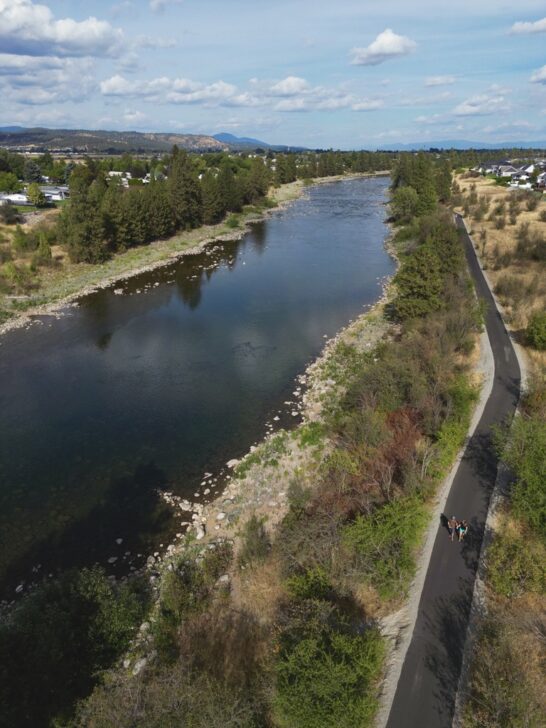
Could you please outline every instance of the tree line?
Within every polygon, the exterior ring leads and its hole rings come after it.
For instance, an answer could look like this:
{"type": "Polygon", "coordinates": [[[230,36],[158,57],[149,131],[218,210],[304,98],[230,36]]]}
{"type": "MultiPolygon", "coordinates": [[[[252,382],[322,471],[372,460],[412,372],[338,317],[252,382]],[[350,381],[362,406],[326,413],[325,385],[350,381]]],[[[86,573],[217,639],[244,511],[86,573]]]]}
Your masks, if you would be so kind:
{"type": "MultiPolygon", "coordinates": [[[[272,183],[279,185],[302,179],[389,168],[391,163],[390,155],[367,153],[281,154],[274,156],[233,156],[226,154],[210,154],[197,157],[175,147],[172,154],[151,165],[150,183],[123,186],[119,178],[106,176],[104,163],[88,160],[86,164],[76,166],[70,176],[70,202],[62,212],[57,227],[57,241],[66,247],[73,262],[101,263],[116,252],[171,236],[177,232],[220,222],[227,214],[241,212],[244,206],[262,203],[272,183]]],[[[125,166],[132,166],[131,157],[125,159],[125,166]]]]}

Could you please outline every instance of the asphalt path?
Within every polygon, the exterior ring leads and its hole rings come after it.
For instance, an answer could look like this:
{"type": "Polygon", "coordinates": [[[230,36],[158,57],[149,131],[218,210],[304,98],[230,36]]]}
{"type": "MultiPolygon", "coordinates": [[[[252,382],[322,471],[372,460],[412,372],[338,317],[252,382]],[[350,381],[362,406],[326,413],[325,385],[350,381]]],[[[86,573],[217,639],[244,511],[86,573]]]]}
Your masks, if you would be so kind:
{"type": "Polygon", "coordinates": [[[493,387],[478,425],[466,448],[450,490],[444,516],[467,520],[471,527],[464,543],[450,542],[444,522],[440,522],[424,583],[414,632],[405,658],[386,728],[447,728],[452,725],[456,695],[469,619],[472,596],[491,492],[495,482],[498,464],[491,437],[492,427],[511,420],[519,399],[521,373],[513,346],[484,277],[468,234],[458,216],[457,222],[464,245],[470,271],[474,280],[477,294],[486,304],[485,324],[493,354],[495,369],[493,387]]]}

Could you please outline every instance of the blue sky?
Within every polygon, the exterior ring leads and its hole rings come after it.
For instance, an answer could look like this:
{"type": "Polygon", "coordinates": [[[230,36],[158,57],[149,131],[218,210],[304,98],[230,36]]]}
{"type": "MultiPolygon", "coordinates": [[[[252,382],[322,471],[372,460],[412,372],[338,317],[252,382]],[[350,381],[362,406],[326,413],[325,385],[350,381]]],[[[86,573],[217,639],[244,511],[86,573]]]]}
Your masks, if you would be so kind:
{"type": "Polygon", "coordinates": [[[275,0],[274,4],[244,0],[43,0],[0,0],[0,125],[12,124],[203,133],[224,131],[261,138],[271,142],[337,148],[373,148],[391,143],[451,139],[486,141],[546,140],[546,0],[460,0],[441,10],[439,0],[275,0]]]}

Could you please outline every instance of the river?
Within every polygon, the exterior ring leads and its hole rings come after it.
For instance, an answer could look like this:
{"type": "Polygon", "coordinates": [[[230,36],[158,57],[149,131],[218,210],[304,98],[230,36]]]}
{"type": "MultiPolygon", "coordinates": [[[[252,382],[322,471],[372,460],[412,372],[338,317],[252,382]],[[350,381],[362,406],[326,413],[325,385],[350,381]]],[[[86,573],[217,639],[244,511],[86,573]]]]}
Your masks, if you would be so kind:
{"type": "Polygon", "coordinates": [[[169,509],[157,495],[162,488],[193,500],[206,498],[200,485],[205,471],[217,475],[227,460],[241,456],[266,433],[265,422],[279,415],[281,425],[295,422],[284,402],[290,399],[295,379],[320,352],[326,340],[380,297],[382,279],[394,272],[394,264],[384,248],[387,178],[352,179],[311,188],[303,198],[254,226],[240,241],[211,244],[206,251],[86,296],[59,318],[41,316],[29,328],[10,331],[0,339],[0,578],[5,599],[12,599],[16,586],[62,568],[99,563],[117,574],[138,568],[150,552],[166,546],[177,526],[169,509]]]}

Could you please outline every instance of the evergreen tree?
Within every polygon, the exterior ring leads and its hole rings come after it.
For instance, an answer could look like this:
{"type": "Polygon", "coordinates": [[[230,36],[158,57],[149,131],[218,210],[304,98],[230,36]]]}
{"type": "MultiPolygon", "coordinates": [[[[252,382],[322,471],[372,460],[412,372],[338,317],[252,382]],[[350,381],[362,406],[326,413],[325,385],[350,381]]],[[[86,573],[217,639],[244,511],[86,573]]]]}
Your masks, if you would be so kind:
{"type": "Polygon", "coordinates": [[[422,316],[440,308],[442,304],[441,294],[443,287],[443,282],[439,257],[429,243],[420,247],[405,261],[394,279],[396,286],[397,294],[393,304],[396,315],[400,320],[422,316]]]}
{"type": "Polygon", "coordinates": [[[203,210],[203,220],[204,224],[211,225],[220,222],[224,216],[225,212],[224,202],[222,198],[217,180],[212,172],[207,171],[204,175],[201,181],[201,187],[203,210]]]}
{"type": "Polygon", "coordinates": [[[201,224],[202,218],[202,211],[201,188],[190,157],[185,151],[181,151],[174,147],[173,156],[168,178],[168,186],[171,204],[178,228],[183,229],[190,229],[201,224]]]}
{"type": "Polygon", "coordinates": [[[153,238],[166,238],[174,234],[176,230],[176,222],[167,187],[167,184],[163,181],[158,181],[150,183],[149,189],[151,205],[151,212],[153,231],[153,238]]]}

